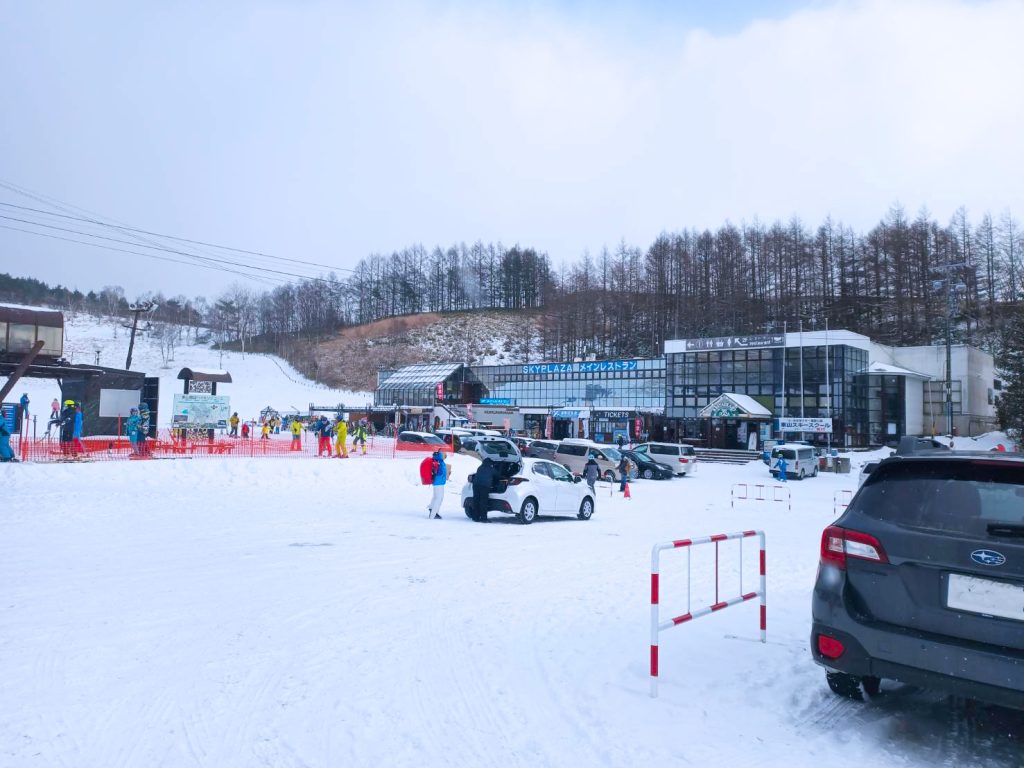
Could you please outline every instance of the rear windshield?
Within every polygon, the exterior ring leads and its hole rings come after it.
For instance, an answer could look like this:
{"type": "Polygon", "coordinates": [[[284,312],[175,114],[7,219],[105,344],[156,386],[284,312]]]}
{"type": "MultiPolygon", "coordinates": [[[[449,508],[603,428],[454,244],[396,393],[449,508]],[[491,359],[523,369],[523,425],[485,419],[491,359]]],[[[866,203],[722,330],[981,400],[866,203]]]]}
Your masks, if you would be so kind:
{"type": "Polygon", "coordinates": [[[869,476],[854,505],[855,510],[870,517],[910,527],[981,537],[989,535],[988,526],[994,523],[1024,525],[1024,466],[996,461],[963,462],[923,461],[910,460],[881,465],[869,476]]]}
{"type": "Polygon", "coordinates": [[[480,441],[477,448],[482,452],[494,456],[515,456],[516,452],[514,447],[508,443],[499,441],[480,441]]]}
{"type": "Polygon", "coordinates": [[[788,460],[794,460],[796,457],[796,451],[792,449],[779,449],[777,448],[772,450],[772,458],[784,458],[788,460]]]}
{"type": "Polygon", "coordinates": [[[554,450],[557,448],[557,444],[546,442],[536,441],[531,444],[531,447],[536,448],[550,450],[554,450]]]}

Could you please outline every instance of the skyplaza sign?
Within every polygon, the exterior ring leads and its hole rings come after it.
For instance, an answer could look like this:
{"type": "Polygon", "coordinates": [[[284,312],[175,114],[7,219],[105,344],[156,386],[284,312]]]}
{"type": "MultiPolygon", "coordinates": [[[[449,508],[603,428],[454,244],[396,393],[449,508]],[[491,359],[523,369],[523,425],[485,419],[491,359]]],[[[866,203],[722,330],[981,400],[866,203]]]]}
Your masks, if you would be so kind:
{"type": "Polygon", "coordinates": [[[537,374],[542,375],[560,373],[593,373],[637,370],[638,364],[636,360],[619,361],[584,362],[576,363],[557,363],[526,365],[522,365],[522,374],[537,374]]]}

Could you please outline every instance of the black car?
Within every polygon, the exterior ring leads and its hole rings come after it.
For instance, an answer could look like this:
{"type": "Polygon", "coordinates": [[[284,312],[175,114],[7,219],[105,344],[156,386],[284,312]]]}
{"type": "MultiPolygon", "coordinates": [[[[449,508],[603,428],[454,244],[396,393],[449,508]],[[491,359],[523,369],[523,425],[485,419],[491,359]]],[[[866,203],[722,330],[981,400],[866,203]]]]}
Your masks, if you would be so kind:
{"type": "Polygon", "coordinates": [[[645,479],[668,480],[674,478],[674,470],[670,467],[653,460],[648,456],[642,453],[630,450],[620,450],[620,452],[637,466],[637,476],[645,479]]]}
{"type": "Polygon", "coordinates": [[[932,451],[922,454],[884,459],[866,480],[843,515],[823,532],[818,573],[813,593],[811,649],[814,661],[825,667],[828,684],[835,693],[856,698],[877,694],[883,677],[1024,710],[1024,456],[1005,454],[960,454],[932,451]]]}

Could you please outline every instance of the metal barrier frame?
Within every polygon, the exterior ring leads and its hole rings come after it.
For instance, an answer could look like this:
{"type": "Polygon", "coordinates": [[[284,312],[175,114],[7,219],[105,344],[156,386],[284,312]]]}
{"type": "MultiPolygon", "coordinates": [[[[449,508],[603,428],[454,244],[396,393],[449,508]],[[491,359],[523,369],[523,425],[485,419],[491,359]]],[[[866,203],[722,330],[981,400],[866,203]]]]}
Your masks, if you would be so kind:
{"type": "Polygon", "coordinates": [[[792,511],[792,496],[791,491],[788,486],[776,484],[751,484],[757,490],[758,495],[752,498],[749,495],[749,488],[751,485],[747,483],[733,483],[730,492],[731,508],[735,509],[735,500],[768,501],[786,503],[789,511],[792,511]],[[766,488],[772,488],[772,498],[767,498],[764,494],[766,488]],[[784,490],[786,493],[786,498],[779,498],[778,490],[784,490]],[[736,489],[743,487],[743,495],[739,497],[736,493],[736,489]]]}
{"type": "Polygon", "coordinates": [[[651,617],[650,672],[650,694],[652,698],[657,697],[659,668],[659,632],[674,627],[756,597],[760,597],[760,641],[766,643],[766,541],[764,530],[749,530],[690,539],[681,539],[654,545],[652,549],[651,578],[651,617]],[[759,590],[743,593],[742,540],[739,549],[740,595],[723,600],[719,599],[719,543],[723,541],[743,539],[755,536],[759,537],[759,590]],[[660,621],[660,595],[659,591],[660,553],[664,550],[687,548],[687,613],[664,621],[660,621]],[[690,607],[690,567],[692,546],[715,543],[715,602],[711,605],[692,611],[690,607]]]}
{"type": "Polygon", "coordinates": [[[836,517],[850,505],[853,495],[854,492],[848,489],[841,489],[834,492],[833,501],[833,512],[836,517]],[[845,502],[841,502],[840,499],[843,494],[845,494],[845,502]]]}

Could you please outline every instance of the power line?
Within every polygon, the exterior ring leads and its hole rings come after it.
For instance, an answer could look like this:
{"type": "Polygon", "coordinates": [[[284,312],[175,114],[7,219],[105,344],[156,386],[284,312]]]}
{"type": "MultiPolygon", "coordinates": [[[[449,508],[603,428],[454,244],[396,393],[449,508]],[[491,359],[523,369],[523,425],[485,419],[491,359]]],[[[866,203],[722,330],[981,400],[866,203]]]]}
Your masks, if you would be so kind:
{"type": "MultiPolygon", "coordinates": [[[[58,213],[0,201],[0,205],[21,210],[88,223],[129,232],[134,232],[177,241],[209,247],[281,261],[341,271],[353,272],[354,270],[313,262],[285,257],[197,240],[159,233],[125,225],[113,224],[94,219],[58,213]]],[[[1,181],[0,186],[8,186],[1,181]]]]}
{"type": "MultiPolygon", "coordinates": [[[[4,202],[0,204],[12,208],[25,210],[44,215],[79,221],[119,231],[133,240],[127,241],[78,230],[57,227],[51,224],[12,217],[1,217],[28,224],[119,243],[158,250],[206,263],[174,262],[189,266],[209,266],[208,262],[213,262],[310,281],[332,283],[324,278],[269,268],[258,264],[222,259],[198,249],[191,249],[196,252],[167,248],[145,235],[246,254],[272,261],[281,261],[339,271],[350,272],[354,270],[284,257],[277,257],[269,254],[167,235],[129,226],[94,212],[27,189],[0,178],[0,187],[34,200],[44,205],[64,211],[64,214],[4,202]],[[83,213],[86,217],[74,214],[83,213]]],[[[227,269],[221,269],[227,272],[251,279],[267,281],[267,278],[227,269]]],[[[47,237],[44,233],[11,227],[4,228],[47,237]]],[[[112,251],[127,252],[156,258],[152,254],[138,253],[116,248],[107,248],[112,251]]],[[[78,244],[98,245],[68,238],[55,238],[78,244]]]]}
{"type": "Polygon", "coordinates": [[[286,284],[290,281],[259,275],[254,275],[222,267],[193,262],[182,261],[168,257],[105,245],[101,243],[94,243],[36,231],[0,224],[0,228],[68,242],[102,249],[141,256],[183,265],[204,268],[234,274],[251,279],[260,281],[270,284],[286,284]]]}
{"type": "MultiPolygon", "coordinates": [[[[198,255],[188,252],[156,245],[141,245],[144,247],[193,259],[203,262],[212,262],[294,278],[331,283],[332,281],[323,278],[278,270],[250,264],[211,257],[198,255]]],[[[54,230],[103,240],[126,245],[136,245],[133,242],[82,231],[0,214],[0,219],[7,220],[54,230]]],[[[17,230],[32,234],[45,234],[26,230],[17,230]]],[[[71,240],[80,244],[91,244],[71,240]]],[[[187,265],[193,262],[179,262],[187,265]]]]}

